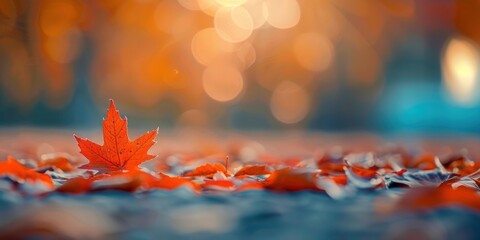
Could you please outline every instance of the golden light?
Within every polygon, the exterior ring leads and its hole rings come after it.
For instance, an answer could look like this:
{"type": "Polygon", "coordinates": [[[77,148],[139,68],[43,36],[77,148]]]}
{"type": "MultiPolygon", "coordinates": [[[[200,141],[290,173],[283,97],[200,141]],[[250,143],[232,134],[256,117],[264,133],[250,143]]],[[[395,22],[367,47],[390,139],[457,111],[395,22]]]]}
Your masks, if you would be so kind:
{"type": "Polygon", "coordinates": [[[251,66],[255,63],[256,59],[256,52],[254,47],[249,42],[245,42],[237,49],[236,54],[240,60],[242,64],[243,69],[245,69],[251,66]]]}
{"type": "Polygon", "coordinates": [[[178,120],[178,124],[182,127],[203,127],[207,125],[208,125],[208,115],[203,111],[196,109],[191,109],[184,112],[179,116],[178,120]]]}
{"type": "Polygon", "coordinates": [[[228,7],[237,7],[242,5],[249,0],[216,0],[217,2],[223,6],[228,7]]]}
{"type": "Polygon", "coordinates": [[[73,95],[73,82],[71,69],[69,64],[75,59],[80,51],[81,45],[82,28],[86,17],[85,9],[83,3],[76,1],[69,0],[61,1],[53,1],[42,1],[38,3],[39,10],[38,15],[34,16],[35,21],[32,25],[38,28],[38,31],[34,31],[35,37],[38,41],[39,47],[34,51],[39,51],[38,56],[42,63],[43,73],[48,76],[45,80],[44,86],[48,106],[52,108],[60,108],[65,106],[73,95]]]}
{"type": "Polygon", "coordinates": [[[268,17],[268,11],[265,2],[262,0],[250,0],[248,1],[242,5],[248,12],[251,17],[253,24],[253,28],[256,29],[261,27],[265,24],[266,20],[268,17]]]}
{"type": "Polygon", "coordinates": [[[266,7],[265,13],[267,21],[270,25],[276,28],[282,29],[286,29],[291,28],[298,24],[300,20],[301,12],[299,4],[296,0],[265,0],[266,7]]]}
{"type": "Polygon", "coordinates": [[[15,18],[17,15],[17,8],[12,0],[4,0],[0,5],[0,13],[6,17],[11,18],[15,18]]]}
{"type": "Polygon", "coordinates": [[[197,10],[201,10],[201,9],[197,0],[177,0],[180,5],[185,8],[189,10],[195,11],[197,10]]]}
{"type": "Polygon", "coordinates": [[[0,41],[0,53],[4,54],[9,57],[10,61],[9,64],[11,68],[5,68],[6,71],[1,73],[10,76],[7,80],[1,78],[0,83],[6,90],[4,97],[10,97],[17,104],[21,106],[30,106],[35,102],[35,98],[39,95],[40,91],[38,84],[36,84],[28,70],[29,66],[29,54],[27,49],[14,39],[8,38],[2,38],[0,41]]]}
{"type": "Polygon", "coordinates": [[[234,46],[232,44],[225,41],[218,35],[217,31],[213,28],[206,28],[196,33],[192,39],[191,44],[191,51],[196,61],[206,66],[211,64],[222,60],[228,52],[232,52],[234,50],[234,46]]]}
{"type": "Polygon", "coordinates": [[[40,28],[44,34],[50,37],[56,37],[61,35],[70,29],[75,23],[80,16],[79,9],[79,4],[72,1],[50,1],[45,3],[40,14],[39,20],[40,28]]]}
{"type": "Polygon", "coordinates": [[[253,30],[254,26],[253,25],[253,20],[249,12],[243,7],[236,7],[230,9],[230,14],[232,19],[236,26],[249,31],[253,30]]]}
{"type": "Polygon", "coordinates": [[[474,103],[477,99],[479,95],[479,77],[480,54],[478,48],[466,39],[458,38],[453,38],[448,42],[444,51],[442,63],[443,77],[444,84],[453,100],[461,104],[466,104],[466,105],[474,103]]]}
{"type": "Polygon", "coordinates": [[[310,107],[310,102],[308,93],[301,87],[293,82],[287,81],[280,83],[274,91],[271,98],[270,106],[273,116],[279,121],[286,124],[293,124],[299,122],[304,119],[307,115],[309,111],[310,107]]]}
{"type": "MultiPolygon", "coordinates": [[[[93,99],[112,98],[147,109],[165,101],[170,101],[181,109],[177,114],[193,108],[205,112],[212,100],[223,102],[238,98],[248,87],[259,96],[266,94],[275,116],[279,121],[288,123],[300,121],[308,111],[310,87],[325,89],[336,84],[338,71],[353,88],[363,90],[381,86],[383,66],[394,52],[387,51],[393,46],[389,32],[404,30],[395,24],[397,18],[415,20],[416,3],[412,0],[399,3],[394,1],[365,3],[287,0],[136,0],[119,1],[105,0],[84,2],[76,0],[44,0],[30,6],[22,1],[4,0],[0,4],[0,32],[9,37],[0,41],[0,50],[6,53],[4,59],[7,64],[3,83],[8,91],[17,88],[20,94],[10,99],[25,97],[30,94],[36,102],[42,99],[46,102],[66,104],[75,96],[80,68],[88,80],[86,85],[91,87],[93,99]],[[337,62],[340,53],[336,46],[346,47],[348,56],[337,62]],[[10,46],[9,39],[19,41],[15,47],[10,46]],[[291,107],[289,103],[301,107],[291,107]],[[33,64],[34,70],[28,70],[33,64]],[[293,96],[280,100],[284,96],[293,96]]],[[[474,45],[462,39],[454,39],[446,46],[443,66],[446,88],[460,99],[470,99],[478,87],[477,56],[472,57],[474,45]]],[[[187,117],[197,112],[192,110],[187,117]]]]}
{"type": "Polygon", "coordinates": [[[0,25],[0,33],[5,33],[13,29],[14,29],[15,23],[17,19],[17,8],[12,0],[5,0],[7,1],[2,1],[0,4],[0,16],[4,16],[2,18],[2,22],[0,25]]]}
{"type": "Polygon", "coordinates": [[[217,63],[219,64],[214,64],[207,67],[204,72],[202,78],[203,87],[208,96],[217,101],[222,102],[227,102],[232,100],[239,96],[243,89],[244,85],[244,80],[242,74],[235,67],[230,64],[226,63],[217,63]]]}
{"type": "MultiPolygon", "coordinates": [[[[155,23],[158,28],[163,32],[169,34],[175,35],[179,35],[185,33],[189,33],[195,29],[192,23],[195,22],[191,13],[187,11],[174,1],[161,1],[157,6],[154,13],[155,23]]],[[[131,11],[130,9],[126,9],[127,13],[131,11]]]]}
{"type": "Polygon", "coordinates": [[[214,22],[215,28],[220,36],[226,41],[230,42],[235,43],[241,42],[247,39],[252,34],[253,30],[253,21],[251,17],[246,9],[242,7],[230,8],[225,7],[218,10],[214,18],[214,22]]]}
{"type": "Polygon", "coordinates": [[[211,16],[215,16],[216,13],[218,9],[219,9],[223,6],[215,0],[197,0],[200,10],[206,14],[211,16]]]}
{"type": "Polygon", "coordinates": [[[81,35],[82,34],[78,29],[72,28],[66,33],[62,37],[49,38],[45,39],[44,46],[46,54],[50,57],[50,59],[58,63],[64,64],[69,63],[75,59],[78,53],[80,47],[81,35]]]}
{"type": "Polygon", "coordinates": [[[293,49],[297,62],[304,68],[308,70],[316,72],[320,72],[325,70],[331,65],[334,54],[334,48],[332,44],[329,39],[318,33],[314,32],[308,32],[300,35],[296,38],[294,44],[293,49]]]}

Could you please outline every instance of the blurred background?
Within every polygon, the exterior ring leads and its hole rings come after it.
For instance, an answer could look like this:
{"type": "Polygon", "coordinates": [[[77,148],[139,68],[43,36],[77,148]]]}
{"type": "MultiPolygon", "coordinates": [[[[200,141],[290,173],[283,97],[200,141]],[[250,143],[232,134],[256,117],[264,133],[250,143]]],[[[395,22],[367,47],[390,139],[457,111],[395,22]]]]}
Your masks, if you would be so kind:
{"type": "Polygon", "coordinates": [[[0,5],[0,127],[23,126],[98,128],[111,97],[123,114],[128,116],[130,126],[145,128],[210,128],[251,130],[310,129],[326,131],[369,131],[381,133],[456,133],[480,135],[480,0],[429,0],[425,1],[393,0],[352,1],[346,0],[48,0],[1,0],[0,5]]]}

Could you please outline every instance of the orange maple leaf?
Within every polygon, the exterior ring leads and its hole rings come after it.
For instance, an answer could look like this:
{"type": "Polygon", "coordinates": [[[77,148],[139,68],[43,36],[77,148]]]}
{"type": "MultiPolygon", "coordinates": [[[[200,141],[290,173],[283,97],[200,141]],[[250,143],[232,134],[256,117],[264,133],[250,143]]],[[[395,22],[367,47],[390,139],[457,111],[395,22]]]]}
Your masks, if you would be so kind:
{"type": "Polygon", "coordinates": [[[131,142],[128,136],[127,119],[122,119],[119,113],[116,109],[113,100],[110,100],[110,106],[107,112],[107,116],[103,121],[103,128],[104,146],[99,145],[86,139],[79,138],[78,136],[74,135],[82,154],[90,161],[84,168],[88,168],[98,170],[101,172],[106,172],[118,170],[126,170],[137,169],[139,164],[153,158],[154,156],[148,154],[147,152],[155,142],[155,138],[158,132],[158,128],[145,134],[131,142]]]}

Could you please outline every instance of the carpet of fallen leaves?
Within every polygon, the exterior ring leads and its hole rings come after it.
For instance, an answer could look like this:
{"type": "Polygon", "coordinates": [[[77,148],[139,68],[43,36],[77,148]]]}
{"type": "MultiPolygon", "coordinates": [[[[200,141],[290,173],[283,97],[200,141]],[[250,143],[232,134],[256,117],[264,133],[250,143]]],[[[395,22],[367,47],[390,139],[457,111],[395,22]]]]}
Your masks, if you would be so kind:
{"type": "MultiPolygon", "coordinates": [[[[5,132],[0,136],[1,154],[4,161],[0,161],[0,212],[12,217],[0,220],[0,238],[22,237],[47,233],[75,239],[96,238],[105,239],[105,234],[120,234],[127,229],[144,229],[135,225],[164,224],[162,233],[157,232],[158,226],[149,230],[156,237],[175,230],[177,235],[166,235],[174,238],[207,232],[206,239],[224,231],[236,231],[248,221],[266,228],[282,228],[286,224],[297,227],[308,226],[313,236],[320,236],[319,229],[305,221],[319,221],[332,229],[344,232],[346,222],[362,228],[359,232],[377,233],[378,221],[385,221],[384,216],[399,216],[406,213],[422,214],[443,209],[462,209],[457,218],[463,219],[471,214],[476,221],[480,220],[480,165],[477,149],[479,142],[472,140],[445,142],[404,142],[393,145],[371,136],[331,136],[300,134],[220,134],[213,136],[203,134],[177,133],[164,133],[148,153],[157,156],[129,169],[88,168],[89,160],[79,153],[80,149],[69,133],[29,129],[18,132],[5,132]],[[107,223],[88,227],[96,231],[76,229],[74,233],[59,223],[64,214],[83,222],[96,218],[107,223]],[[346,219],[344,223],[330,224],[328,219],[316,220],[311,215],[346,219]],[[126,214],[136,221],[128,220],[129,226],[118,226],[117,217],[126,214]],[[151,219],[154,213],[165,219],[144,223],[143,218],[151,219]],[[287,217],[293,222],[276,222],[287,217]],[[210,201],[222,203],[214,208],[210,201]],[[365,229],[364,217],[370,225],[365,229]],[[214,218],[207,224],[202,220],[214,218]],[[366,210],[353,210],[355,206],[366,210]],[[356,213],[356,221],[350,218],[356,213]],[[102,211],[113,211],[105,215],[102,211]],[[303,212],[301,217],[295,211],[303,212]],[[85,236],[85,231],[92,235],[85,236]],[[254,214],[252,208],[259,212],[254,214]],[[274,225],[265,224],[272,221],[274,225]]],[[[289,230],[288,226],[269,235],[281,239],[290,239],[296,231],[281,235],[289,230]]],[[[82,132],[81,136],[89,136],[98,141],[102,138],[94,132],[82,132]]],[[[413,229],[422,234],[433,227],[423,219],[421,225],[429,224],[428,230],[413,229]]],[[[260,229],[256,237],[267,237],[260,229]]],[[[403,223],[405,228],[410,232],[412,225],[403,223]]],[[[304,239],[317,239],[307,235],[302,235],[304,239]]],[[[434,223],[439,218],[429,216],[434,223]]],[[[80,225],[77,221],[71,220],[73,225],[80,225]]],[[[418,224],[418,217],[411,224],[418,224]]],[[[240,236],[249,237],[236,232],[240,236]]]]}
{"type": "Polygon", "coordinates": [[[26,196],[42,197],[54,192],[75,195],[108,190],[116,190],[130,192],[147,192],[155,189],[172,190],[179,188],[185,188],[197,194],[212,192],[264,191],[285,192],[311,191],[324,193],[334,199],[344,199],[366,191],[387,191],[398,188],[409,189],[399,200],[395,209],[411,209],[430,208],[454,204],[480,211],[480,162],[471,158],[465,149],[441,156],[430,153],[413,154],[400,147],[386,148],[377,152],[350,152],[337,147],[310,157],[277,157],[270,155],[256,142],[247,142],[245,146],[234,146],[229,152],[205,154],[199,152],[166,154],[129,169],[116,169],[112,168],[107,171],[101,165],[98,169],[86,167],[88,160],[78,154],[62,152],[42,154],[38,157],[29,157],[35,153],[12,151],[0,164],[0,175],[2,179],[2,190],[18,192],[26,196]]]}
{"type": "MultiPolygon", "coordinates": [[[[480,165],[477,140],[409,142],[390,144],[372,136],[323,136],[293,133],[288,133],[267,137],[261,134],[246,137],[230,134],[228,138],[217,135],[181,133],[189,138],[172,140],[165,135],[155,144],[156,131],[149,132],[133,141],[129,140],[126,119],[122,119],[112,102],[103,123],[104,146],[76,136],[78,148],[73,138],[63,133],[31,130],[21,131],[4,131],[0,137],[0,156],[4,157],[0,163],[0,190],[3,197],[14,196],[18,200],[41,201],[56,196],[79,199],[104,193],[121,192],[135,196],[160,192],[168,197],[169,192],[178,199],[178,192],[188,192],[188,196],[211,196],[216,194],[242,196],[244,202],[252,194],[265,194],[284,195],[304,193],[328,198],[332,201],[343,202],[371,194],[377,196],[370,199],[369,207],[376,216],[409,212],[425,212],[453,207],[476,213],[480,212],[480,165]]],[[[201,231],[214,232],[229,222],[201,223],[205,217],[211,219],[222,215],[221,211],[204,206],[206,210],[195,216],[195,208],[174,214],[169,218],[189,234],[196,225],[201,231]],[[181,214],[194,214],[185,219],[181,214]]],[[[54,224],[33,219],[20,218],[14,228],[6,228],[0,222],[0,238],[24,237],[31,233],[59,233],[58,221],[54,224]],[[27,221],[34,221],[32,226],[27,221]]],[[[60,236],[76,238],[104,238],[102,234],[89,236],[69,232],[63,228],[60,236]]],[[[44,208],[33,208],[33,213],[37,218],[46,213],[44,208]]],[[[98,134],[86,132],[82,134],[98,139],[98,134]]],[[[102,229],[115,228],[111,223],[102,229]]],[[[54,208],[54,204],[46,207],[54,208]]]]}

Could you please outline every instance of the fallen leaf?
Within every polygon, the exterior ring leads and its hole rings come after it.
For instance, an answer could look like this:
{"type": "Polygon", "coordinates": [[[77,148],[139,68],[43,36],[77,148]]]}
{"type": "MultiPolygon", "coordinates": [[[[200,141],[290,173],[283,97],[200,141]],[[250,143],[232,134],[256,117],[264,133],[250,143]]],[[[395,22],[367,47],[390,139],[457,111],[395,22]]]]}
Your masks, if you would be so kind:
{"type": "Polygon", "coordinates": [[[196,177],[201,176],[209,178],[211,178],[219,171],[223,173],[228,176],[227,170],[226,170],[225,166],[219,163],[212,164],[208,163],[197,167],[193,170],[184,174],[184,176],[191,177],[196,177]]]}
{"type": "Polygon", "coordinates": [[[117,190],[124,191],[133,192],[137,190],[149,190],[155,186],[159,178],[156,177],[146,172],[139,170],[130,170],[128,171],[116,171],[103,174],[93,177],[94,181],[92,185],[92,190],[96,191],[109,190],[117,190]]]}
{"type": "Polygon", "coordinates": [[[250,182],[246,182],[238,187],[236,190],[237,191],[243,191],[258,190],[262,190],[266,187],[263,186],[265,185],[261,183],[256,181],[248,181],[250,182]]]}
{"type": "Polygon", "coordinates": [[[454,206],[462,206],[473,210],[480,211],[480,196],[477,191],[471,188],[463,187],[454,189],[446,185],[439,187],[424,187],[414,188],[406,192],[404,196],[396,203],[396,210],[400,211],[408,210],[419,211],[423,211],[441,207],[454,206]]]}
{"type": "Polygon", "coordinates": [[[191,189],[195,189],[197,188],[189,179],[178,177],[171,177],[167,175],[160,173],[160,179],[155,183],[155,187],[157,188],[171,190],[184,186],[187,186],[193,188],[191,189]]]}
{"type": "Polygon", "coordinates": [[[272,173],[265,181],[265,188],[277,191],[290,191],[311,190],[321,190],[316,186],[314,178],[312,174],[302,173],[298,173],[293,170],[289,168],[284,168],[286,169],[277,170],[272,173]]]}
{"type": "Polygon", "coordinates": [[[82,177],[78,177],[67,180],[66,182],[65,182],[59,187],[55,190],[58,192],[64,193],[79,194],[85,193],[90,191],[91,187],[93,181],[91,179],[87,179],[82,177]]]}
{"type": "Polygon", "coordinates": [[[351,168],[352,172],[361,177],[370,179],[371,178],[375,177],[377,174],[377,172],[378,171],[367,168],[359,167],[352,166],[351,168]]]}
{"type": "Polygon", "coordinates": [[[53,188],[54,185],[51,177],[45,174],[39,173],[32,169],[26,167],[20,163],[14,158],[12,156],[8,156],[6,161],[0,161],[0,176],[5,176],[18,183],[22,184],[26,182],[30,183],[34,183],[38,181],[44,184],[49,188],[53,188]]]}
{"type": "Polygon", "coordinates": [[[61,170],[64,172],[70,172],[74,170],[74,168],[68,159],[64,157],[58,157],[56,158],[48,159],[43,161],[38,164],[38,168],[53,167],[61,170]]]}
{"type": "Polygon", "coordinates": [[[233,190],[233,189],[235,185],[233,181],[229,180],[207,180],[209,181],[205,181],[201,186],[204,190],[211,190],[209,189],[218,190],[233,190]]]}
{"type": "Polygon", "coordinates": [[[344,186],[347,185],[348,181],[347,176],[345,175],[333,175],[326,178],[328,179],[336,183],[336,184],[344,186]]]}
{"type": "Polygon", "coordinates": [[[110,106],[107,112],[107,116],[103,121],[103,128],[104,146],[99,145],[86,139],[82,139],[75,135],[74,136],[77,141],[83,155],[90,161],[84,168],[94,169],[102,172],[106,172],[118,170],[128,170],[137,169],[138,165],[154,157],[147,153],[150,148],[155,142],[154,140],[158,132],[158,129],[148,132],[142,136],[133,141],[130,141],[128,136],[127,119],[122,119],[119,113],[116,109],[113,100],[110,100],[110,106]]]}
{"type": "Polygon", "coordinates": [[[238,171],[236,172],[235,177],[246,175],[253,175],[251,176],[257,175],[261,175],[270,174],[271,172],[267,169],[265,165],[247,165],[249,166],[245,166],[238,171]]]}
{"type": "Polygon", "coordinates": [[[432,170],[436,169],[435,163],[435,158],[436,156],[432,154],[425,154],[418,157],[417,162],[412,166],[415,168],[425,170],[432,170]]]}

